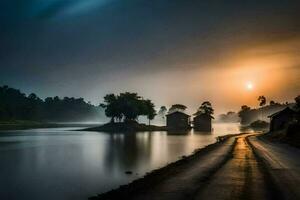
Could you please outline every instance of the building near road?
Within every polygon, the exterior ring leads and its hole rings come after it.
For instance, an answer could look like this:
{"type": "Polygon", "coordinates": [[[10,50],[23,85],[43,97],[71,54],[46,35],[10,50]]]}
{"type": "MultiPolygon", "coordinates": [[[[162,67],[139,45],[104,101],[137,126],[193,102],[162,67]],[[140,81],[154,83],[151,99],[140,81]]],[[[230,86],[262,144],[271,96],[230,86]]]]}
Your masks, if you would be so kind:
{"type": "Polygon", "coordinates": [[[292,109],[288,107],[286,107],[286,108],[269,116],[270,120],[270,131],[275,131],[282,130],[288,127],[289,123],[290,124],[297,120],[296,119],[297,112],[292,109]]]}
{"type": "Polygon", "coordinates": [[[212,129],[212,120],[214,118],[210,115],[203,113],[201,114],[199,114],[194,117],[193,122],[193,126],[195,130],[200,131],[211,131],[212,129]]]}
{"type": "Polygon", "coordinates": [[[170,130],[185,130],[191,128],[190,123],[190,115],[187,114],[181,111],[177,111],[179,110],[172,112],[171,112],[166,115],[167,123],[167,128],[170,130]]]}

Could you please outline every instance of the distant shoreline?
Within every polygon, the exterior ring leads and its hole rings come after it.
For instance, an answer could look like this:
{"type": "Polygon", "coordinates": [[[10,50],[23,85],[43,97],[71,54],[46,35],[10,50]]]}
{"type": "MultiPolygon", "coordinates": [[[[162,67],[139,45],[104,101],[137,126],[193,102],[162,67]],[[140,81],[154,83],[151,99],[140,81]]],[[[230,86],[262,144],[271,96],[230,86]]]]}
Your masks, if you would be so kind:
{"type": "MultiPolygon", "coordinates": [[[[25,121],[18,120],[14,121],[9,121],[1,122],[0,120],[0,131],[22,130],[32,129],[43,128],[55,128],[72,127],[76,126],[77,127],[82,127],[91,126],[91,124],[73,123],[55,123],[45,122],[29,121],[25,121]]],[[[95,123],[94,125],[96,125],[95,123]]]]}

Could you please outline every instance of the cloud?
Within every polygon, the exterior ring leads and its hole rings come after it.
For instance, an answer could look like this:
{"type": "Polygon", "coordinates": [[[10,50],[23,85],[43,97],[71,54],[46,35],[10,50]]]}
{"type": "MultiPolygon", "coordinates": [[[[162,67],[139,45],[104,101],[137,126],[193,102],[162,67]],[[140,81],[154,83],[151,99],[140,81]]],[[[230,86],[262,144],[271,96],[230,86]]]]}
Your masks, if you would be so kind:
{"type": "Polygon", "coordinates": [[[225,2],[216,4],[209,1],[153,0],[52,0],[45,1],[23,0],[2,0],[0,6],[1,15],[8,25],[0,30],[1,80],[24,87],[31,88],[39,87],[45,95],[57,92],[62,95],[86,95],[95,102],[99,102],[99,97],[110,91],[131,90],[141,91],[162,104],[178,100],[190,104],[196,100],[195,107],[204,99],[209,98],[221,104],[223,99],[229,106],[240,105],[242,100],[228,95],[233,88],[239,90],[248,75],[257,76],[259,83],[263,83],[264,77],[272,70],[280,71],[270,82],[282,80],[283,76],[289,77],[288,82],[282,82],[282,95],[275,94],[270,85],[261,92],[290,98],[292,92],[286,93],[288,89],[295,91],[299,85],[295,83],[295,76],[299,74],[299,36],[300,30],[299,7],[297,2],[261,0],[259,4],[252,1],[235,1],[231,3],[225,2]],[[228,86],[225,90],[222,85],[228,86]]]}
{"type": "Polygon", "coordinates": [[[108,3],[110,3],[115,0],[58,0],[60,1],[55,1],[51,3],[49,3],[44,7],[37,13],[36,17],[40,19],[51,19],[67,17],[72,17],[80,15],[89,12],[102,6],[108,3]]]}

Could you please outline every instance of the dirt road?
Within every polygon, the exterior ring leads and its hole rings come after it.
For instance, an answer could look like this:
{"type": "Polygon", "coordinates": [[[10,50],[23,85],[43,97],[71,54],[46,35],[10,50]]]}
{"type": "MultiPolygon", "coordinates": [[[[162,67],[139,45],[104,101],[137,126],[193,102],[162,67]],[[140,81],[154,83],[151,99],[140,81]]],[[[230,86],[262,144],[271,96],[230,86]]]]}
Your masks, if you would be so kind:
{"type": "Polygon", "coordinates": [[[219,200],[227,200],[243,199],[247,200],[290,199],[299,199],[298,197],[300,186],[298,181],[299,175],[299,156],[299,152],[292,154],[279,149],[284,148],[274,144],[271,149],[266,142],[261,141],[256,138],[256,134],[245,134],[233,137],[216,146],[204,154],[199,155],[183,164],[170,168],[167,174],[162,173],[160,177],[156,177],[154,181],[145,179],[121,188],[91,199],[122,199],[145,200],[174,200],[193,199],[198,200],[202,199],[219,200]],[[284,162],[284,168],[288,172],[272,172],[282,166],[278,163],[284,162]],[[287,167],[287,157],[293,156],[290,162],[294,171],[287,167]],[[291,187],[287,189],[283,187],[281,181],[285,184],[292,182],[291,187]],[[294,162],[297,157],[298,161],[294,162]]]}

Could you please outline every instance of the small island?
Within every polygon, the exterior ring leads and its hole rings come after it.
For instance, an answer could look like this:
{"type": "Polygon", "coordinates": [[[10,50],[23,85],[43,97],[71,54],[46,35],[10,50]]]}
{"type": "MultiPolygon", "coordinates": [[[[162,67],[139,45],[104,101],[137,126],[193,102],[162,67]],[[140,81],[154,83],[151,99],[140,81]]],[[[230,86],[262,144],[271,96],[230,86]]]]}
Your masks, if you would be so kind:
{"type": "Polygon", "coordinates": [[[159,126],[151,125],[141,124],[135,121],[129,121],[127,122],[123,122],[107,123],[103,125],[95,127],[84,129],[86,131],[96,131],[109,132],[116,133],[121,132],[119,133],[130,132],[149,131],[167,131],[167,127],[165,126],[159,126]]]}
{"type": "Polygon", "coordinates": [[[167,114],[167,108],[163,105],[158,112],[161,117],[166,118],[166,126],[159,126],[151,125],[151,120],[153,120],[157,114],[154,103],[149,99],[144,99],[136,93],[125,92],[118,95],[112,94],[107,94],[104,98],[104,103],[100,104],[101,107],[105,109],[105,115],[110,118],[110,122],[100,126],[84,129],[84,131],[100,131],[112,133],[123,132],[156,131],[185,131],[191,129],[193,124],[198,131],[211,131],[211,123],[212,115],[214,111],[210,102],[206,101],[202,103],[195,114],[194,123],[190,120],[190,116],[184,112],[188,108],[181,104],[175,104],[170,107],[167,114]],[[148,125],[138,122],[141,115],[148,119],[148,125]]]}
{"type": "Polygon", "coordinates": [[[104,103],[99,105],[104,108],[106,116],[110,118],[110,122],[100,126],[85,129],[83,130],[90,131],[118,132],[126,132],[149,131],[163,131],[167,128],[163,126],[157,126],[151,125],[151,120],[153,120],[156,115],[155,106],[151,100],[143,98],[136,93],[125,92],[118,95],[112,94],[107,94],[104,98],[104,103]],[[138,123],[138,116],[143,116],[147,117],[148,121],[148,125],[144,124],[138,123]]]}

